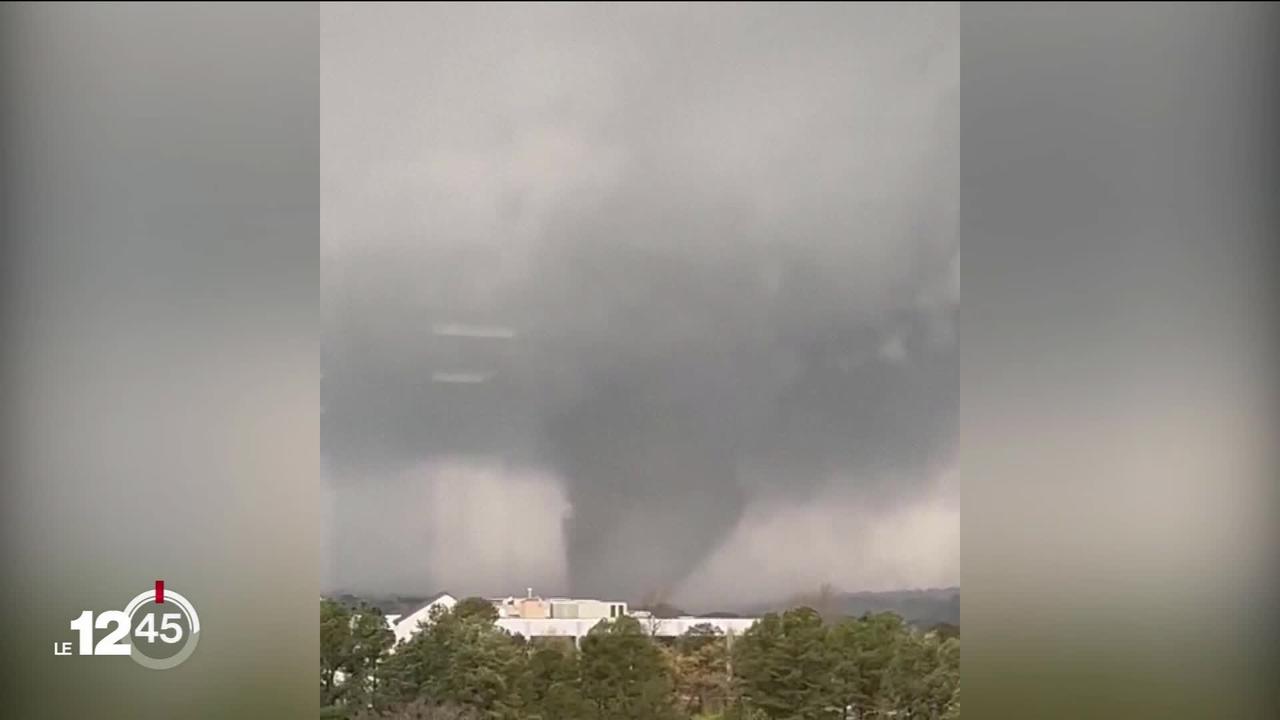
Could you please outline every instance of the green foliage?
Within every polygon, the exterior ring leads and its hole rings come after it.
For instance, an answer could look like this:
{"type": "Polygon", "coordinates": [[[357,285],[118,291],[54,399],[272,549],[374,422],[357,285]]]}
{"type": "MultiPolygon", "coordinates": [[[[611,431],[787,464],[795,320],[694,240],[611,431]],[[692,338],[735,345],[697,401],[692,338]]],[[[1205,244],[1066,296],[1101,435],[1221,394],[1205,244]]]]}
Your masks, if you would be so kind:
{"type": "Polygon", "coordinates": [[[886,669],[881,704],[886,708],[904,712],[910,717],[925,720],[941,720],[959,687],[959,642],[955,639],[940,640],[936,634],[920,635],[911,633],[899,643],[897,651],[886,669]]]}
{"type": "Polygon", "coordinates": [[[351,614],[349,608],[324,598],[320,607],[320,651],[321,703],[322,707],[333,705],[340,693],[342,666],[346,659],[346,649],[349,642],[351,614]]]}
{"type": "Polygon", "coordinates": [[[725,637],[712,626],[695,627],[672,643],[651,636],[642,622],[630,617],[601,622],[575,647],[571,638],[537,638],[528,642],[494,625],[491,606],[467,599],[450,611],[438,611],[412,639],[391,649],[393,636],[378,610],[322,600],[320,618],[322,717],[359,720],[862,720],[889,717],[935,720],[959,720],[959,636],[946,627],[920,633],[889,612],[827,623],[817,610],[804,607],[767,615],[740,637],[725,637]]]}
{"type": "Polygon", "coordinates": [[[342,708],[363,707],[371,703],[378,692],[378,678],[376,672],[382,659],[394,642],[394,636],[381,612],[374,608],[362,605],[353,608],[328,600],[322,600],[320,610],[320,632],[321,706],[334,716],[341,717],[345,712],[342,708]]]}
{"type": "Polygon", "coordinates": [[[674,669],[675,691],[678,705],[685,713],[706,717],[712,712],[721,713],[730,701],[731,685],[729,671],[728,639],[715,627],[707,625],[699,625],[691,628],[677,640],[670,652],[670,663],[674,669]]]}
{"type": "Polygon", "coordinates": [[[524,644],[494,625],[491,620],[458,603],[453,612],[439,613],[407,642],[401,644],[383,664],[381,673],[387,698],[393,702],[406,702],[416,699],[424,699],[442,705],[451,704],[480,711],[483,717],[494,718],[518,717],[517,710],[520,704],[519,682],[524,672],[524,644]]]}
{"type": "Polygon", "coordinates": [[[443,705],[433,704],[423,700],[416,700],[384,708],[365,710],[354,716],[353,720],[482,720],[483,715],[475,709],[452,705],[443,705]]]}
{"type": "Polygon", "coordinates": [[[899,717],[927,720],[959,717],[959,638],[915,631],[894,614],[886,613],[847,619],[834,625],[823,625],[816,611],[803,608],[778,615],[767,615],[735,645],[733,655],[734,676],[739,703],[725,714],[726,719],[763,717],[773,719],[804,720],[899,717]]]}
{"type": "Polygon", "coordinates": [[[453,608],[452,613],[459,618],[472,618],[488,622],[494,622],[498,617],[498,611],[491,602],[483,598],[474,596],[462,599],[453,608]]]}
{"type": "Polygon", "coordinates": [[[581,644],[580,670],[582,694],[600,720],[660,720],[677,717],[673,703],[673,685],[670,668],[658,647],[636,619],[624,616],[611,622],[602,621],[583,638],[581,644]]]}
{"type": "Polygon", "coordinates": [[[581,693],[577,653],[572,644],[545,643],[531,647],[528,659],[526,675],[522,684],[522,694],[525,717],[531,720],[571,720],[591,717],[591,708],[581,693]]]}
{"type": "Polygon", "coordinates": [[[827,642],[827,630],[820,615],[812,608],[796,608],[779,615],[770,613],[744,634],[735,645],[733,663],[742,701],[747,707],[763,713],[766,717],[808,720],[840,716],[832,712],[835,697],[833,657],[827,642]]]}
{"type": "Polygon", "coordinates": [[[957,679],[957,684],[950,700],[942,716],[942,720],[960,720],[960,687],[957,679]]]}
{"type": "Polygon", "coordinates": [[[713,625],[703,623],[693,626],[677,639],[676,644],[677,648],[682,654],[696,652],[705,646],[711,644],[725,644],[725,639],[723,633],[713,625]]]}
{"type": "Polygon", "coordinates": [[[880,613],[857,619],[847,619],[832,628],[829,641],[835,663],[834,678],[836,704],[855,716],[867,713],[878,705],[881,694],[881,687],[886,671],[899,649],[899,645],[909,634],[909,630],[898,616],[888,613],[880,613]]]}

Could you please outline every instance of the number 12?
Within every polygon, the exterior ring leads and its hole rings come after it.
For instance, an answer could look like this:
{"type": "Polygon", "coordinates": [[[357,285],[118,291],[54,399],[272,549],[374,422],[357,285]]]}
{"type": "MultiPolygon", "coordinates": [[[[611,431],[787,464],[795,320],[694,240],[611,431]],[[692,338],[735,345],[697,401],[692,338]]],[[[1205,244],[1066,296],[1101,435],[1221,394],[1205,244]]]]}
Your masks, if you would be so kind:
{"type": "Polygon", "coordinates": [[[80,616],[70,622],[70,628],[79,632],[79,655],[130,655],[131,647],[122,641],[129,633],[129,617],[122,611],[107,611],[98,615],[95,623],[92,611],[83,611],[80,616]],[[93,628],[104,629],[109,626],[115,626],[94,648],[93,644],[93,628]]]}

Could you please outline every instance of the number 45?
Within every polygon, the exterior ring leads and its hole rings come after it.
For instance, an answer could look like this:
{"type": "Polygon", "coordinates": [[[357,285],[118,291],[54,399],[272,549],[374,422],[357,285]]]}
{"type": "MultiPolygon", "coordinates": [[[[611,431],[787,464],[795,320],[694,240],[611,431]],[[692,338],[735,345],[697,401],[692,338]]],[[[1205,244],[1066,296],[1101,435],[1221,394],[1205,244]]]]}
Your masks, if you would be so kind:
{"type": "Polygon", "coordinates": [[[158,632],[155,628],[155,616],[150,614],[146,615],[134,631],[134,635],[145,639],[150,643],[154,643],[157,637],[162,641],[169,644],[177,643],[183,636],[183,629],[177,622],[182,616],[178,613],[163,613],[161,620],[161,627],[158,632]]]}

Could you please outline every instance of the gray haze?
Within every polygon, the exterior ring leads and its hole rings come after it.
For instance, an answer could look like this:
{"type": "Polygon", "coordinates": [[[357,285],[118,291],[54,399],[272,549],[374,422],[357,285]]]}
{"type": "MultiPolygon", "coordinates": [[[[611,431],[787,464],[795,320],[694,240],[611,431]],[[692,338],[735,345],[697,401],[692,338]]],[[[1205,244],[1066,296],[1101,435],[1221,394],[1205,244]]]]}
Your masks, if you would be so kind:
{"type": "Polygon", "coordinates": [[[853,589],[956,581],[955,491],[946,478],[956,423],[957,12],[954,6],[339,6],[325,6],[323,24],[323,445],[330,489],[329,585],[357,591],[558,592],[716,603],[736,593],[785,594],[828,580],[853,589]],[[796,544],[796,528],[825,527],[821,540],[796,544]]]}

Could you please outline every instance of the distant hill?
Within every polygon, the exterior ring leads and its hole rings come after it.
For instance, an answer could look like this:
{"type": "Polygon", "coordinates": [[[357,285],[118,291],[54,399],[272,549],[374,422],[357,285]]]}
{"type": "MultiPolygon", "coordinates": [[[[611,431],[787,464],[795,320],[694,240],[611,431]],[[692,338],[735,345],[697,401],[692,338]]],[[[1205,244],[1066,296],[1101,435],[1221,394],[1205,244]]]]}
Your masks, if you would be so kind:
{"type": "Polygon", "coordinates": [[[362,604],[367,604],[382,611],[384,615],[398,614],[403,615],[416,611],[426,604],[435,596],[402,595],[367,595],[361,596],[345,592],[330,595],[329,599],[351,606],[362,604]]]}
{"type": "Polygon", "coordinates": [[[860,615],[870,612],[894,612],[913,624],[932,625],[939,623],[960,625],[960,588],[954,587],[941,589],[907,590],[878,593],[854,593],[841,596],[846,615],[860,615]]]}
{"type": "MultiPolygon", "coordinates": [[[[951,588],[904,590],[876,592],[835,593],[830,601],[841,615],[858,617],[867,613],[891,612],[920,627],[930,627],[942,623],[958,626],[960,622],[960,590],[957,586],[951,588]]],[[[780,601],[751,607],[741,611],[743,615],[754,615],[782,611],[795,604],[793,601],[780,601]]]]}

